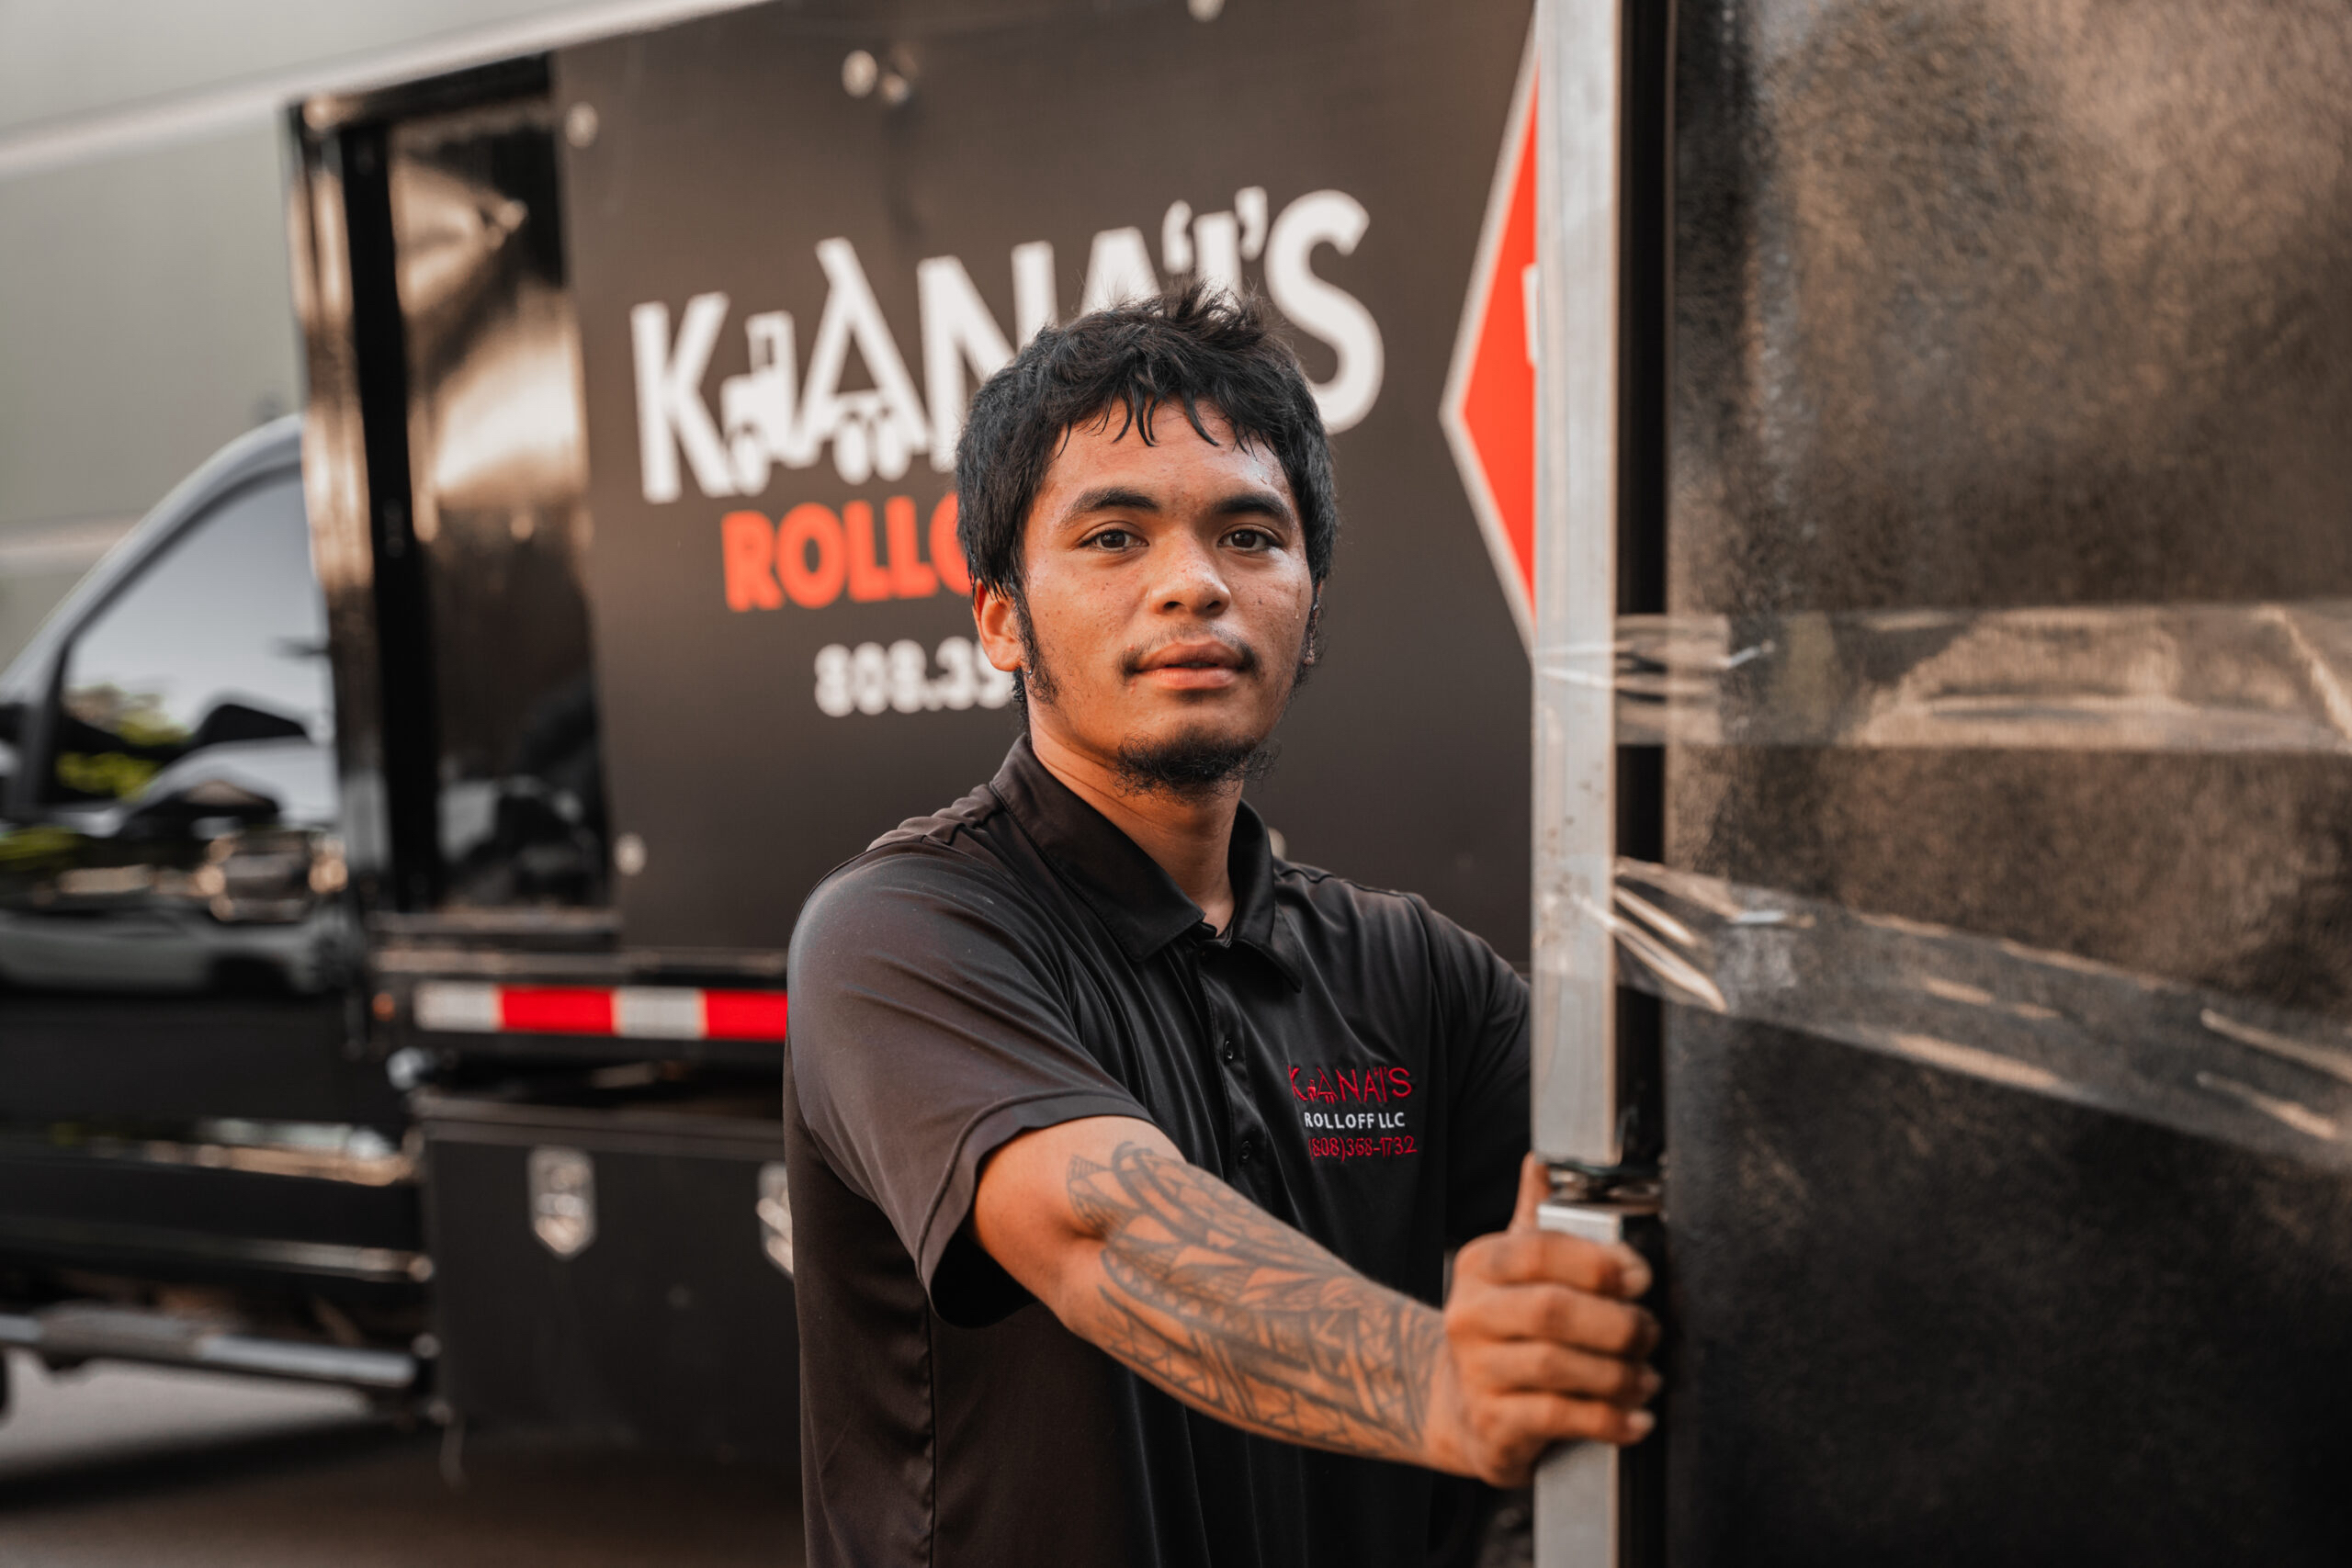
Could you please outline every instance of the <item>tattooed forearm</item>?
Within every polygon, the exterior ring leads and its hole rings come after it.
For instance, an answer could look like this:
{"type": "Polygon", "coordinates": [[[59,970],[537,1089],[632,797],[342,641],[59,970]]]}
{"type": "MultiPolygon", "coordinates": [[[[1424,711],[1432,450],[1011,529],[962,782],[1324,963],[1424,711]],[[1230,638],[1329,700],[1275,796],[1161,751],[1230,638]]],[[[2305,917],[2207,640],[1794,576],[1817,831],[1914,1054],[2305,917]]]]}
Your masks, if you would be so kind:
{"type": "Polygon", "coordinates": [[[1107,1168],[1083,1157],[1070,1161],[1068,1188],[1077,1214],[1102,1243],[1103,1280],[1077,1328],[1133,1370],[1197,1408],[1239,1426],[1295,1442],[1377,1457],[1413,1461],[1422,1453],[1429,1390],[1444,1334],[1435,1310],[1373,1282],[1198,1168],[1144,1145],[1124,1144],[1107,1168]]]}

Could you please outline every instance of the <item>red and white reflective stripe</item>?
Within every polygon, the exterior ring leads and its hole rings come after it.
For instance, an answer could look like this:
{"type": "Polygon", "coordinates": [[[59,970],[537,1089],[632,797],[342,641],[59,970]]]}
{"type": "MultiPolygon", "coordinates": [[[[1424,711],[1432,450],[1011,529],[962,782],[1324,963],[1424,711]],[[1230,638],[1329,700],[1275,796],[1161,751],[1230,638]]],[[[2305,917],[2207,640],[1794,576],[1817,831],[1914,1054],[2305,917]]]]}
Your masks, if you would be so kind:
{"type": "Polygon", "coordinates": [[[785,992],[644,987],[591,987],[506,986],[470,982],[426,981],[414,987],[412,1015],[420,1029],[439,1032],[564,1034],[684,1040],[783,1040],[788,1010],[785,992]]]}

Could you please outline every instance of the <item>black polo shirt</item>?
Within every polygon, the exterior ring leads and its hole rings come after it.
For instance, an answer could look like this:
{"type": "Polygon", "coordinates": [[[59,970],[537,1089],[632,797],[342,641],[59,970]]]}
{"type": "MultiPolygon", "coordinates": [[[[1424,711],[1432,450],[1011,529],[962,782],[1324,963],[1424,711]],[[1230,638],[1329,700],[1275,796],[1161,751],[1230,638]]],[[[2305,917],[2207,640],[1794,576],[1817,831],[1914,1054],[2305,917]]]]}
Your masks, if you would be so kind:
{"type": "Polygon", "coordinates": [[[1143,850],[1047,772],[1022,739],[993,781],[933,817],[909,821],[835,873],[809,898],[793,937],[786,1114],[802,1355],[805,1499],[811,1564],[949,1568],[1422,1564],[1439,1492],[1430,1472],[1268,1441],[1189,1410],[1067,1330],[977,1247],[967,1226],[978,1169],[1019,1133],[1088,1116],[1122,1115],[1154,1122],[1186,1156],[1374,1280],[1436,1303],[1446,1247],[1507,1224],[1528,1134],[1527,987],[1490,949],[1421,901],[1273,859],[1258,817],[1242,807],[1230,850],[1236,914],[1222,937],[1143,850]]]}

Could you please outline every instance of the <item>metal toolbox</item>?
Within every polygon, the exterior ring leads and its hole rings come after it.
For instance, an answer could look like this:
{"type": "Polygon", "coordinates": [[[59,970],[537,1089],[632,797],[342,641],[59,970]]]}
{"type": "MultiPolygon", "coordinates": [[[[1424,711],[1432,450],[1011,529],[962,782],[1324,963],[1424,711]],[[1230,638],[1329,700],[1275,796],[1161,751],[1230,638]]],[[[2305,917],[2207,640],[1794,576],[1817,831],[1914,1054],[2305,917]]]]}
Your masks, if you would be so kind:
{"type": "Polygon", "coordinates": [[[732,1456],[790,1459],[797,1452],[797,1339],[781,1128],[764,1094],[608,1105],[427,1094],[418,1098],[425,1141],[427,1228],[441,1285],[435,1295],[443,1394],[454,1417],[486,1424],[594,1432],[616,1441],[732,1456]]]}

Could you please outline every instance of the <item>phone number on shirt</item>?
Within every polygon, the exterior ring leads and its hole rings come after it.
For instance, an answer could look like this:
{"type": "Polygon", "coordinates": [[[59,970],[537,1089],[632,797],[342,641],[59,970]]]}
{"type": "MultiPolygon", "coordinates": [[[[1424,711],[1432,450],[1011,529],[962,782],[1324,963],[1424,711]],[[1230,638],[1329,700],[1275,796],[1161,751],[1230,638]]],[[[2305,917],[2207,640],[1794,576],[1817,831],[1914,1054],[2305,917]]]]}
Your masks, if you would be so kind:
{"type": "Polygon", "coordinates": [[[1390,1157],[1418,1154],[1416,1140],[1410,1134],[1376,1137],[1311,1137],[1306,1141],[1310,1158],[1390,1157]]]}

